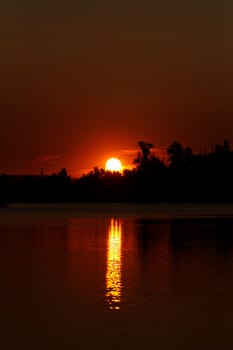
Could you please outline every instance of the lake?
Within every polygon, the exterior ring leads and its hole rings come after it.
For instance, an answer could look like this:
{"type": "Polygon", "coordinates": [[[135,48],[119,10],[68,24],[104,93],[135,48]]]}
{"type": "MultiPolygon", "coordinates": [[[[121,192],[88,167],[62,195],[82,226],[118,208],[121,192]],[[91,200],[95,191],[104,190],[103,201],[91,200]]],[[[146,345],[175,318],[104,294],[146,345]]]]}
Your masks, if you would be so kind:
{"type": "Polygon", "coordinates": [[[1,330],[0,345],[2,349],[132,349],[136,348],[194,350],[233,349],[233,204],[89,204],[45,205],[23,205],[19,204],[0,209],[0,293],[1,301],[0,322],[1,330]]]}

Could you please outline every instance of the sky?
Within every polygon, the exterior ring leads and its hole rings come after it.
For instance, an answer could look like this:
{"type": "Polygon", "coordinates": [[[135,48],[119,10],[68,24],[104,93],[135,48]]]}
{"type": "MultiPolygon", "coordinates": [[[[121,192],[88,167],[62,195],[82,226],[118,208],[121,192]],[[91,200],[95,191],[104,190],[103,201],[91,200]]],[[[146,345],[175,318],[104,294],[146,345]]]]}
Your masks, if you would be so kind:
{"type": "Polygon", "coordinates": [[[47,174],[58,171],[65,166],[70,174],[75,177],[87,172],[95,166],[103,167],[108,157],[119,157],[125,166],[131,165],[136,153],[137,141],[142,140],[154,143],[156,149],[163,152],[174,139],[193,147],[196,152],[205,147],[208,151],[214,143],[222,143],[226,139],[233,143],[233,4],[231,0],[220,1],[148,0],[81,0],[50,0],[32,1],[1,0],[0,8],[0,173],[39,174],[42,167],[47,174]]]}

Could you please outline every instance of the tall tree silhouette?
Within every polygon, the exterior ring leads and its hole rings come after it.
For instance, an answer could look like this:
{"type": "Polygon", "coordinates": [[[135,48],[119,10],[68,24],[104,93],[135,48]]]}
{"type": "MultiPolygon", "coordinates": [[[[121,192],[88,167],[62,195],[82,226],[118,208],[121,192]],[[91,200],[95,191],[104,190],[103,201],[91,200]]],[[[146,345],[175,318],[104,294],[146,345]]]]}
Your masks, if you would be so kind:
{"type": "Polygon", "coordinates": [[[143,141],[138,141],[139,150],[138,154],[132,163],[136,164],[135,176],[136,180],[136,188],[135,188],[138,199],[145,201],[150,201],[154,198],[158,199],[160,196],[161,188],[161,184],[164,180],[165,170],[165,166],[163,162],[157,157],[156,157],[152,151],[154,144],[143,141]]]}
{"type": "Polygon", "coordinates": [[[183,147],[179,142],[175,141],[167,148],[167,152],[169,163],[170,163],[170,167],[182,167],[184,166],[191,161],[193,155],[192,150],[192,148],[188,147],[183,148],[183,147]]]}
{"type": "Polygon", "coordinates": [[[176,166],[180,164],[183,161],[184,157],[184,149],[183,147],[179,142],[175,141],[167,148],[168,161],[169,159],[170,166],[176,166]]]}
{"type": "Polygon", "coordinates": [[[153,156],[152,152],[151,151],[154,147],[155,146],[151,143],[150,143],[143,141],[139,141],[138,144],[140,151],[138,153],[137,158],[134,159],[134,163],[137,164],[141,165],[142,164],[145,162],[150,161],[153,156]]]}
{"type": "Polygon", "coordinates": [[[133,163],[137,165],[137,170],[146,173],[151,174],[149,175],[154,176],[154,173],[159,171],[165,167],[164,163],[157,157],[154,154],[151,150],[154,148],[154,144],[143,141],[139,141],[138,144],[140,150],[139,151],[137,156],[133,161],[133,163]]]}

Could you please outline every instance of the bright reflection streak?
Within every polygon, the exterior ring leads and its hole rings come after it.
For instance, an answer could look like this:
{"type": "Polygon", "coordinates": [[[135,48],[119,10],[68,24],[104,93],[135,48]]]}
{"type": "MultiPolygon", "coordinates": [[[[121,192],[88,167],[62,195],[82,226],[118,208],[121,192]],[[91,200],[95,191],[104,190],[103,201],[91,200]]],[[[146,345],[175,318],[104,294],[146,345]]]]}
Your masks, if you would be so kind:
{"type": "Polygon", "coordinates": [[[106,299],[109,305],[110,309],[116,310],[120,309],[121,293],[122,286],[121,281],[121,222],[115,219],[111,219],[111,223],[109,229],[108,245],[107,260],[106,283],[106,299]]]}

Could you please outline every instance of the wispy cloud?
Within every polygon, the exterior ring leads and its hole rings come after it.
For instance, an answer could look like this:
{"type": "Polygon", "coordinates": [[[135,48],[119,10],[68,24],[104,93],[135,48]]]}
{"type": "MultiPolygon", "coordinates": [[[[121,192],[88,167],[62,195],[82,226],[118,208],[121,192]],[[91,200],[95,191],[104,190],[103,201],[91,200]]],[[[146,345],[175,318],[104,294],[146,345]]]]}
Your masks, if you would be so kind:
{"type": "MultiPolygon", "coordinates": [[[[156,156],[161,157],[159,156],[164,156],[164,155],[166,152],[166,147],[161,146],[157,146],[157,144],[152,150],[152,151],[156,156]]],[[[131,148],[133,149],[125,149],[121,150],[121,152],[123,155],[132,156],[136,156],[138,154],[139,150],[139,148],[133,148],[135,149],[131,148]]]]}
{"type": "Polygon", "coordinates": [[[54,164],[55,162],[61,158],[61,155],[53,154],[49,154],[47,155],[43,155],[39,157],[39,160],[44,163],[54,164]]]}
{"type": "Polygon", "coordinates": [[[136,155],[138,153],[138,149],[134,148],[136,149],[127,149],[121,150],[121,153],[125,155],[136,155]]]}

